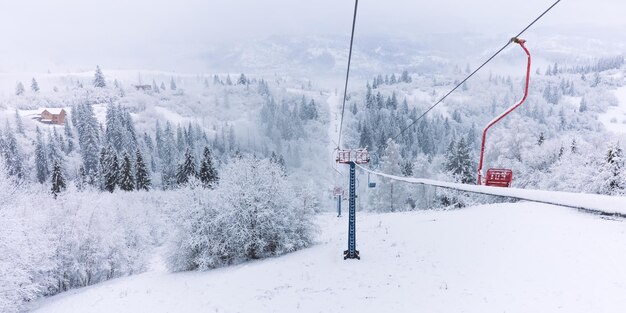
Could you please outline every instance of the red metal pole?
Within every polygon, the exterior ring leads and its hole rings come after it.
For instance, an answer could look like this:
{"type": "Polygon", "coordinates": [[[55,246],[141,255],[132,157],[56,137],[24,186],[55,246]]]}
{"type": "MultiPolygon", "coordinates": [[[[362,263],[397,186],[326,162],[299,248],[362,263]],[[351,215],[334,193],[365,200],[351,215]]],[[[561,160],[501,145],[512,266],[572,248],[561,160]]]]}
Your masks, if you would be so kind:
{"type": "Polygon", "coordinates": [[[485,143],[487,132],[492,126],[501,120],[510,113],[522,104],[527,99],[528,93],[530,74],[531,64],[531,56],[528,50],[525,46],[525,40],[516,38],[513,38],[512,41],[519,44],[526,54],[527,56],[527,67],[525,85],[523,98],[516,104],[507,109],[507,110],[491,121],[485,128],[482,135],[481,151],[478,169],[478,175],[477,184],[480,185],[482,184],[482,174],[483,162],[485,147],[485,143]]]}

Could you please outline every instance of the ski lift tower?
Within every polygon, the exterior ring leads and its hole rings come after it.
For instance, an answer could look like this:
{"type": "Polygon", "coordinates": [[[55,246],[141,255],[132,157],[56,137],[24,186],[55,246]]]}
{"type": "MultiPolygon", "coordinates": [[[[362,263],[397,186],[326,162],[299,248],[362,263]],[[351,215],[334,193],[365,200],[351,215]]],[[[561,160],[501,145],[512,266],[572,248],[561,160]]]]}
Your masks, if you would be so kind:
{"type": "Polygon", "coordinates": [[[360,259],[359,253],[356,249],[356,181],[355,176],[356,164],[367,164],[370,160],[367,148],[362,148],[360,149],[347,149],[339,150],[337,155],[336,162],[342,164],[347,164],[350,166],[349,185],[349,215],[348,222],[349,220],[348,229],[348,250],[344,251],[344,259],[360,259]]]}

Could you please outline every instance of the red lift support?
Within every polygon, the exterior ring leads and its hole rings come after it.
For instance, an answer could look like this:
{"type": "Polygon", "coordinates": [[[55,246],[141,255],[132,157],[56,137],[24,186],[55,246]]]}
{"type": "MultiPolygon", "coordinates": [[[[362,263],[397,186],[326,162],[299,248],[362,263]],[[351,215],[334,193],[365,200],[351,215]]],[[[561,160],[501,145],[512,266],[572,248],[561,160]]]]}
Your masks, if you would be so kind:
{"type": "MultiPolygon", "coordinates": [[[[507,110],[491,121],[484,129],[482,137],[481,150],[479,163],[477,184],[482,185],[482,172],[486,138],[487,132],[490,128],[522,104],[527,99],[528,93],[531,64],[531,56],[528,50],[525,46],[525,40],[514,37],[510,41],[519,44],[522,49],[523,49],[527,56],[527,65],[525,85],[523,98],[516,104],[507,109],[507,110]]],[[[509,169],[489,169],[487,176],[486,185],[491,186],[510,187],[512,178],[512,171],[509,169]],[[492,180],[490,174],[494,175],[492,180]]]]}

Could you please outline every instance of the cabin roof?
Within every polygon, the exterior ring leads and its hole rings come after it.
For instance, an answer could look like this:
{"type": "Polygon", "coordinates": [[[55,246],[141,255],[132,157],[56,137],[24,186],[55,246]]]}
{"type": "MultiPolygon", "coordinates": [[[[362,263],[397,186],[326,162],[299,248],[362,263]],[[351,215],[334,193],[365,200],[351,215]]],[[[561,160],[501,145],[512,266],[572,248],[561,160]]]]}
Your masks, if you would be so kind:
{"type": "Polygon", "coordinates": [[[54,115],[58,115],[61,114],[62,110],[63,111],[65,110],[62,108],[45,108],[41,110],[42,114],[44,111],[47,111],[52,114],[54,115]]]}

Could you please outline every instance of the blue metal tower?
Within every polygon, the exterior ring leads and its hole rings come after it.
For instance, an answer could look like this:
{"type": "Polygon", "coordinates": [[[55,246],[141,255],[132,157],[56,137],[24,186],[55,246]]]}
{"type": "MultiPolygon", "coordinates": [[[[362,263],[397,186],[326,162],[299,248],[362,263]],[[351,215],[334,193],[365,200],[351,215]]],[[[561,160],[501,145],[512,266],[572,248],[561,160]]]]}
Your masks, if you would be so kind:
{"type": "Polygon", "coordinates": [[[344,259],[360,259],[359,251],[356,248],[356,183],[355,174],[356,162],[349,162],[350,167],[349,184],[349,207],[348,230],[348,250],[344,250],[344,259]]]}
{"type": "Polygon", "coordinates": [[[366,148],[363,149],[349,150],[339,150],[336,161],[343,164],[347,164],[350,166],[349,185],[349,207],[348,230],[348,249],[344,251],[344,259],[360,259],[359,251],[356,248],[356,168],[356,164],[365,164],[369,162],[369,156],[366,148]]]}

